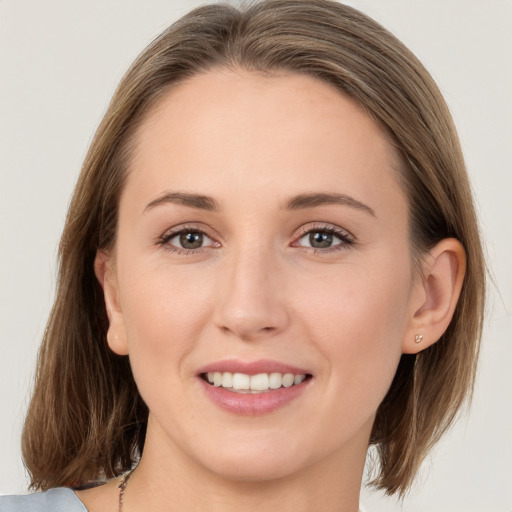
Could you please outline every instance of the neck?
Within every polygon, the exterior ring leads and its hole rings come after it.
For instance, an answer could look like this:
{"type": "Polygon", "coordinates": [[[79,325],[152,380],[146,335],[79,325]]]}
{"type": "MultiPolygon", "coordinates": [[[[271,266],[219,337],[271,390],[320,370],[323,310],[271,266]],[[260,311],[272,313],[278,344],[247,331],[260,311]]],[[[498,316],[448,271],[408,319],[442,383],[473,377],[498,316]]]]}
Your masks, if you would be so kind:
{"type": "Polygon", "coordinates": [[[197,510],[204,509],[213,512],[239,512],[260,512],[264,510],[278,510],[282,512],[357,512],[360,490],[368,439],[352,442],[338,453],[331,453],[319,460],[290,474],[266,480],[256,479],[239,480],[229,476],[217,474],[194,460],[171,442],[163,448],[160,435],[153,435],[153,429],[148,428],[148,434],[140,464],[132,475],[125,495],[126,511],[139,510],[167,511],[197,510]]]}

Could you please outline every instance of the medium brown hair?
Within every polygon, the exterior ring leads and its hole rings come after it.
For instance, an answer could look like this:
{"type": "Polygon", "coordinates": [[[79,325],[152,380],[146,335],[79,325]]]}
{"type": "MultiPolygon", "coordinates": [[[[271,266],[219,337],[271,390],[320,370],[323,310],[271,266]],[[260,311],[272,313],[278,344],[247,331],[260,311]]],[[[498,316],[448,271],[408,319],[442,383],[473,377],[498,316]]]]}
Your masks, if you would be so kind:
{"type": "Polygon", "coordinates": [[[417,355],[403,355],[391,387],[377,413],[371,439],[380,458],[376,485],[390,493],[404,494],[428,451],[453,421],[465,399],[472,394],[484,307],[485,271],[473,201],[458,138],[447,107],[434,81],[414,55],[381,25],[354,9],[329,0],[266,0],[241,9],[225,5],[209,5],[195,9],[163,32],[137,59],[122,80],[89,148],[70,206],[61,242],[59,275],[56,297],[40,350],[35,386],[23,434],[23,452],[33,488],[45,489],[62,485],[74,486],[114,476],[131,468],[142,452],[148,412],[134,382],[128,358],[114,355],[105,343],[108,326],[102,290],[92,268],[97,250],[111,251],[115,244],[119,201],[135,132],[146,114],[171,87],[199,73],[220,67],[241,68],[259,73],[287,72],[312,76],[331,84],[358,103],[386,134],[402,156],[401,181],[409,200],[411,249],[419,257],[444,238],[455,237],[463,244],[467,259],[467,269],[460,298],[450,325],[440,340],[417,355]]]}

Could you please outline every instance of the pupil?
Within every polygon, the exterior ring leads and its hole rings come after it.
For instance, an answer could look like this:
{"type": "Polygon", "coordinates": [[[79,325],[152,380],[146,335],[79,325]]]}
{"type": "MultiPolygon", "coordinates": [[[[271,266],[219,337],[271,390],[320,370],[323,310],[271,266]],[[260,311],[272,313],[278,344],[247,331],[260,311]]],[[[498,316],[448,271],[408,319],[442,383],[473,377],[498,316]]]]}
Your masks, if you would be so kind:
{"type": "Polygon", "coordinates": [[[324,248],[332,246],[332,234],[325,232],[314,232],[310,234],[310,243],[312,247],[319,248],[324,248]]]}
{"type": "Polygon", "coordinates": [[[183,248],[190,249],[200,248],[203,242],[203,237],[202,233],[194,232],[189,232],[180,235],[180,243],[183,248]]]}

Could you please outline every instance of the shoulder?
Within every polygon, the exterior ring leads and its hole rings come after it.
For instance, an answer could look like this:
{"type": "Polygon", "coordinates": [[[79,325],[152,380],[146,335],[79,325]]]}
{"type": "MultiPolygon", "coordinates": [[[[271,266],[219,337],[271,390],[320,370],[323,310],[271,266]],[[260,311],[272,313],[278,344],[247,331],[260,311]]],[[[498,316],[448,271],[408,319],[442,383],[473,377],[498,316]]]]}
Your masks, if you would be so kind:
{"type": "Polygon", "coordinates": [[[86,512],[88,511],[72,489],[60,487],[61,488],[54,488],[44,492],[30,494],[26,495],[4,496],[0,496],[0,512],[86,512]]]}

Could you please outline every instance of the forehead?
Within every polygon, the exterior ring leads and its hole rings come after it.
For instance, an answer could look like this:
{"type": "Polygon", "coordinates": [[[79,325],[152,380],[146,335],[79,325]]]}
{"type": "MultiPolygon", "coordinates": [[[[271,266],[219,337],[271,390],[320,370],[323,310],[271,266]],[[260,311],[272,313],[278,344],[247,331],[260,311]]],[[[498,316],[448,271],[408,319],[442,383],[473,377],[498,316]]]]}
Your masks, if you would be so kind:
{"type": "Polygon", "coordinates": [[[274,194],[276,199],[313,190],[336,191],[357,196],[364,196],[378,206],[384,190],[403,199],[397,177],[400,164],[396,151],[378,125],[353,101],[328,84],[309,76],[292,74],[264,75],[244,71],[220,69],[197,75],[169,91],[147,115],[137,134],[129,174],[128,185],[147,201],[167,188],[196,191],[222,199],[229,191],[242,200],[246,192],[264,188],[269,198],[274,194]]]}

